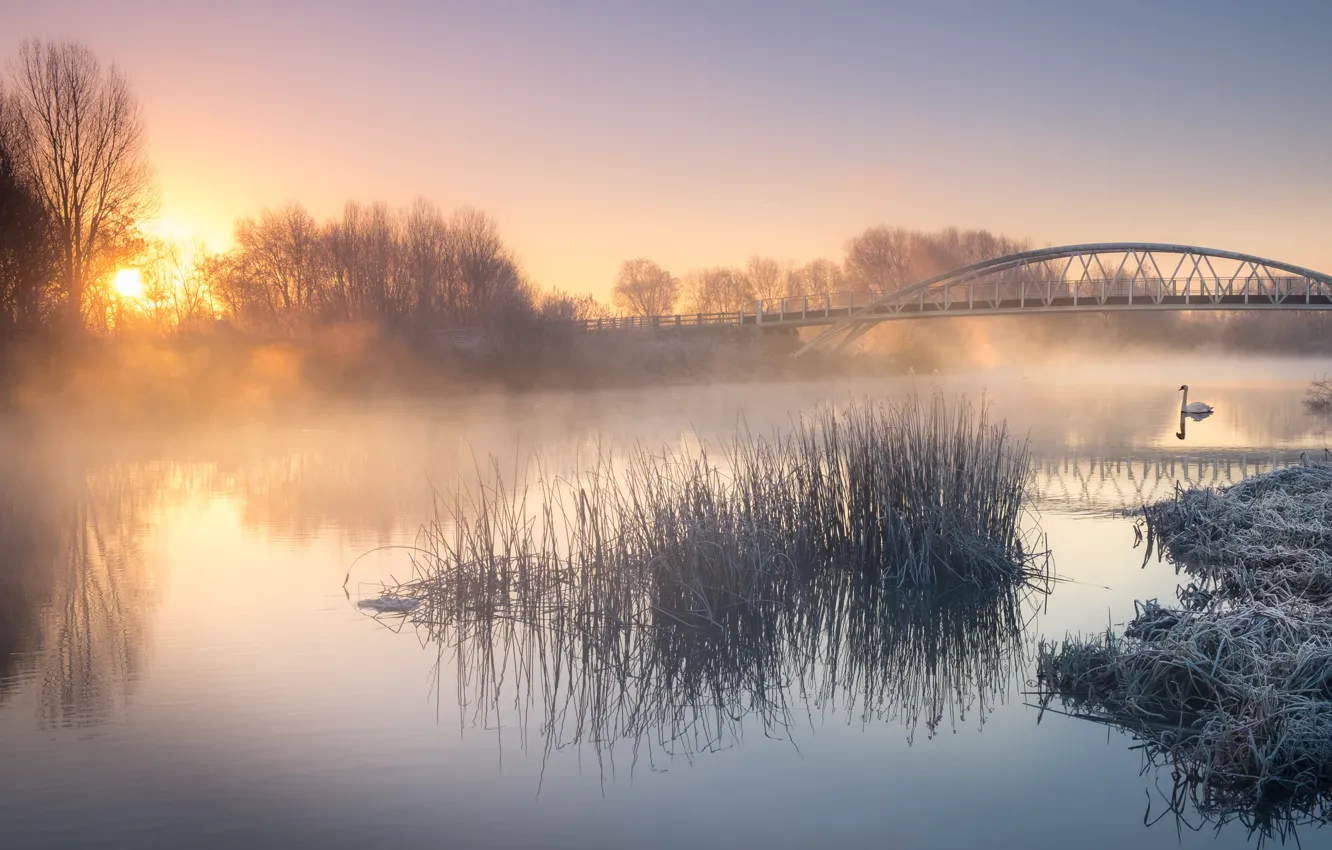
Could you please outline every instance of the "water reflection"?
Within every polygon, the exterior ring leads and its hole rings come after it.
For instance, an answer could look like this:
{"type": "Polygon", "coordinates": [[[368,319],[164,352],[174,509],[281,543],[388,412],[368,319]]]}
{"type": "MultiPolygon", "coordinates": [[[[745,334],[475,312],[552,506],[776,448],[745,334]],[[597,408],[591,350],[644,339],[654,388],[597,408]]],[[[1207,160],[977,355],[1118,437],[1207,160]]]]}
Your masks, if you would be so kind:
{"type": "MultiPolygon", "coordinates": [[[[974,716],[979,726],[1025,670],[1027,644],[1022,624],[1037,588],[965,589],[941,595],[906,592],[841,572],[829,572],[806,582],[787,585],[769,599],[732,607],[714,623],[685,622],[661,606],[643,606],[654,613],[648,622],[628,622],[597,608],[588,597],[527,599],[525,586],[494,605],[459,594],[455,604],[422,606],[406,616],[406,623],[439,651],[434,683],[440,699],[442,678],[451,674],[463,724],[493,730],[503,746],[505,729],[515,729],[525,750],[536,732],[544,759],[559,751],[590,747],[605,780],[644,761],[650,768],[737,745],[746,729],[798,743],[801,730],[834,715],[848,722],[899,721],[912,741],[919,726],[930,736],[974,716]]],[[[366,613],[385,623],[403,625],[398,615],[366,613]]]]}
{"type": "Polygon", "coordinates": [[[1238,792],[1208,778],[1213,772],[1203,765],[1181,764],[1171,756],[1171,747],[1157,735],[1129,730],[1120,730],[1138,742],[1135,748],[1142,749],[1144,761],[1143,773],[1151,772],[1171,777],[1167,788],[1157,783],[1155,799],[1149,794],[1144,822],[1148,827],[1171,821],[1178,828],[1197,832],[1209,826],[1218,833],[1229,824],[1239,824],[1259,847],[1274,839],[1283,845],[1290,841],[1299,846],[1299,830],[1322,827],[1332,820],[1332,795],[1307,795],[1282,802],[1258,802],[1254,793],[1238,792]]]}
{"type": "MultiPolygon", "coordinates": [[[[0,465],[0,649],[0,702],[9,701],[19,681],[40,682],[43,724],[95,723],[123,700],[142,671],[161,580],[144,558],[143,545],[158,513],[193,500],[228,499],[237,505],[243,523],[277,539],[301,541],[334,532],[360,548],[410,537],[429,502],[430,480],[447,480],[470,462],[472,451],[502,447],[511,436],[504,432],[468,431],[425,417],[385,420],[374,416],[351,418],[320,429],[265,429],[224,439],[204,431],[162,443],[102,440],[56,446],[48,439],[9,440],[0,465]]],[[[1177,485],[1230,483],[1250,474],[1299,461],[1301,450],[1261,451],[1201,447],[1184,452],[1148,447],[1100,447],[1098,438],[1085,448],[1037,449],[1035,483],[1039,504],[1048,509],[1111,512],[1168,496],[1177,485]]],[[[561,469],[575,467],[589,430],[574,426],[560,435],[541,433],[561,469]]],[[[645,426],[649,435],[679,434],[682,418],[659,415],[645,426]]],[[[485,421],[493,411],[483,406],[464,418],[485,421]]],[[[707,423],[719,429],[735,421],[718,416],[707,423]]],[[[620,442],[636,438],[624,422],[620,442]]],[[[537,400],[537,409],[548,409],[553,402],[537,400]]]]}
{"type": "MultiPolygon", "coordinates": [[[[553,811],[587,824],[633,819],[623,841],[581,842],[622,847],[654,807],[695,812],[717,842],[734,840],[726,824],[756,824],[761,807],[793,789],[789,768],[831,790],[797,818],[826,835],[873,834],[883,823],[845,814],[882,798],[940,830],[939,846],[971,846],[977,833],[961,830],[944,784],[966,798],[1009,800],[979,814],[999,835],[1026,834],[1042,846],[1059,846],[1068,824],[1123,846],[1140,834],[1144,783],[1123,743],[1036,727],[1024,709],[995,711],[1022,686],[1030,600],[1002,596],[921,600],[830,584],[810,588],[798,606],[754,609],[720,629],[681,630],[657,621],[632,629],[592,629],[576,617],[541,627],[463,610],[447,628],[422,628],[432,657],[423,660],[410,636],[368,637],[365,621],[334,599],[351,557],[379,543],[408,542],[431,506],[431,485],[470,470],[472,455],[526,456],[537,449],[560,471],[578,467],[581,450],[595,438],[612,447],[731,432],[740,417],[761,432],[819,401],[904,390],[900,381],[831,385],[795,384],[458,399],[447,403],[329,415],[297,427],[260,424],[167,434],[0,437],[0,746],[13,768],[0,793],[0,826],[26,847],[61,824],[118,845],[188,846],[209,829],[251,824],[251,835],[304,823],[309,807],[334,798],[342,837],[379,837],[385,804],[395,808],[396,837],[417,843],[447,818],[485,836],[493,821],[533,822],[523,837],[543,834],[553,811]],[[736,745],[747,735],[747,750],[629,793],[617,786],[615,806],[581,808],[576,756],[599,756],[607,778],[736,745]],[[421,675],[436,656],[437,698],[462,707],[467,741],[441,733],[419,698],[421,675]],[[1005,771],[1060,802],[1055,820],[997,792],[1005,771]],[[562,787],[534,806],[527,781],[549,758],[562,787]],[[503,748],[530,747],[525,767],[495,771],[492,735],[503,748]],[[34,729],[108,721],[93,735],[39,735],[34,729]],[[984,722],[985,735],[924,743],[927,735],[984,722]],[[807,759],[790,761],[787,746],[754,746],[764,734],[795,742],[807,759]],[[836,726],[873,723],[878,734],[843,734],[836,726]],[[148,768],[132,777],[121,765],[131,759],[148,768]],[[163,825],[146,840],[140,824],[163,825]],[[915,733],[915,750],[897,747],[915,733]]],[[[1300,405],[1307,377],[1295,367],[1285,388],[1269,380],[1275,370],[1231,382],[1161,363],[1156,377],[1116,361],[1101,374],[1043,369],[1024,384],[1017,375],[944,376],[945,391],[987,392],[995,414],[1032,439],[1038,501],[1057,552],[1085,554],[1049,600],[1046,629],[1099,629],[1133,599],[1168,593],[1174,578],[1138,570],[1127,523],[1065,516],[1071,512],[1110,513],[1171,495],[1176,485],[1229,483],[1322,450],[1330,431],[1300,405]],[[1219,412],[1176,439],[1181,370],[1219,412]]],[[[1172,798],[1165,768],[1151,818],[1172,798]]],[[[1175,844],[1160,828],[1140,843],[1175,844]]],[[[770,836],[791,822],[766,818],[770,836]]]]}
{"type": "MultiPolygon", "coordinates": [[[[329,421],[319,428],[257,428],[221,434],[202,431],[161,440],[100,438],[77,441],[9,437],[0,464],[0,702],[9,701],[19,680],[41,682],[43,723],[95,722],[123,699],[142,670],[161,577],[150,570],[142,546],[157,512],[192,500],[227,499],[238,505],[243,524],[280,540],[309,540],[333,532],[360,548],[410,537],[429,504],[430,480],[447,480],[471,463],[472,454],[544,444],[558,471],[575,467],[595,425],[584,417],[610,415],[609,398],[587,403],[585,412],[558,396],[479,403],[446,416],[420,410],[399,416],[357,415],[329,421]],[[495,415],[529,417],[518,425],[493,428],[495,415]],[[528,437],[514,439],[520,425],[528,437]]],[[[1117,435],[1125,420],[1103,416],[1100,427],[1055,446],[1043,441],[1056,414],[1032,420],[1038,502],[1047,509],[1114,511],[1168,496],[1177,485],[1222,484],[1299,460],[1302,449],[1258,451],[1203,444],[1184,453],[1117,435]]],[[[692,422],[702,434],[734,427],[735,416],[723,410],[703,418],[679,409],[674,396],[629,394],[609,421],[611,442],[676,438],[692,422]]],[[[1309,428],[1299,403],[1267,404],[1261,388],[1251,400],[1281,427],[1255,431],[1292,440],[1309,428]]],[[[811,387],[778,387],[765,393],[751,421],[781,425],[786,411],[798,407],[811,387]]],[[[1026,398],[1025,391],[997,393],[1001,410],[1026,398]]],[[[707,388],[699,392],[720,401],[727,392],[707,388]]],[[[1087,413],[1075,398],[1064,402],[1087,413]]]]}
{"type": "Polygon", "coordinates": [[[1227,486],[1252,475],[1300,463],[1301,459],[1312,454],[1312,450],[1294,449],[1260,451],[1225,448],[1200,448],[1187,451],[1145,448],[1125,450],[1048,452],[1034,457],[1034,489],[1043,508],[1079,512],[1104,513],[1138,509],[1144,504],[1172,496],[1176,487],[1227,486]]]}
{"type": "Polygon", "coordinates": [[[21,680],[37,683],[39,722],[44,727],[94,725],[104,721],[124,702],[144,667],[158,587],[141,552],[153,502],[162,485],[152,469],[116,466],[88,472],[73,460],[40,456],[10,460],[0,471],[0,491],[10,494],[0,515],[0,580],[4,602],[0,607],[0,702],[10,697],[21,680]]]}
{"type": "Polygon", "coordinates": [[[1179,421],[1179,429],[1175,435],[1181,441],[1186,438],[1186,421],[1200,422],[1213,415],[1213,411],[1200,412],[1192,413],[1181,411],[1179,421]]]}

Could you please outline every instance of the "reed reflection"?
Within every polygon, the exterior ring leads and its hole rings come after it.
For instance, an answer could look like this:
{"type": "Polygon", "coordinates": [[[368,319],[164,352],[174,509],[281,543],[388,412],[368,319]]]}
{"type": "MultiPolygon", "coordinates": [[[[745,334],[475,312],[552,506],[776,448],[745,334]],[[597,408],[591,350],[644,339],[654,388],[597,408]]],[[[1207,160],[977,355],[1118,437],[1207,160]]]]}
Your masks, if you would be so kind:
{"type": "MultiPolygon", "coordinates": [[[[912,740],[922,726],[930,737],[973,716],[979,726],[1022,674],[1028,649],[1023,627],[1031,588],[959,589],[940,594],[906,591],[831,573],[760,602],[735,606],[712,622],[686,622],[662,607],[645,622],[620,621],[582,600],[515,600],[501,607],[467,602],[412,611],[406,621],[439,650],[435,686],[442,692],[443,678],[452,674],[462,725],[493,730],[502,746],[505,728],[516,728],[524,751],[535,729],[544,759],[559,751],[591,747],[606,781],[626,757],[630,771],[643,760],[650,766],[738,745],[748,724],[766,736],[793,740],[817,719],[836,715],[850,722],[898,721],[912,740]]],[[[373,615],[391,624],[396,614],[373,615]]]]}

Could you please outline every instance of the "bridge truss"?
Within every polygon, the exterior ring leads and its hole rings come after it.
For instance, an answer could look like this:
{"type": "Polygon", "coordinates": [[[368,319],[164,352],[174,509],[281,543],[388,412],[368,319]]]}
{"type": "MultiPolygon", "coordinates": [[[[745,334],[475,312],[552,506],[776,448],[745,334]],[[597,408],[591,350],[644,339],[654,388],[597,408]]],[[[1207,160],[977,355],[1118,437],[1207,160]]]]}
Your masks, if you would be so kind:
{"type": "Polygon", "coordinates": [[[1156,243],[1092,243],[1034,250],[983,261],[940,274],[897,290],[863,296],[861,302],[831,317],[811,316],[806,298],[800,318],[787,306],[790,299],[756,304],[754,323],[765,326],[825,324],[826,329],[796,352],[797,356],[822,345],[842,349],[880,322],[898,319],[967,315],[1154,310],[1332,309],[1332,276],[1294,265],[1241,253],[1184,245],[1156,243]]]}

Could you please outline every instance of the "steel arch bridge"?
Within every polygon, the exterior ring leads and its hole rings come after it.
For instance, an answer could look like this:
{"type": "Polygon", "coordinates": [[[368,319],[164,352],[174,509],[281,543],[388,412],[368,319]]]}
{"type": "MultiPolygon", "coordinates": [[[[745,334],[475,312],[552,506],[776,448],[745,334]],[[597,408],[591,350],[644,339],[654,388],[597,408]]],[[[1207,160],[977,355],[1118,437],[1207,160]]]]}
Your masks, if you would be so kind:
{"type": "Polygon", "coordinates": [[[765,327],[825,325],[825,330],[798,350],[796,356],[818,347],[843,348],[883,321],[944,316],[1178,310],[1332,310],[1332,275],[1248,254],[1186,245],[1158,243],[1091,243],[1033,250],[991,259],[958,268],[893,291],[844,297],[816,299],[777,299],[755,302],[752,323],[765,327]]]}

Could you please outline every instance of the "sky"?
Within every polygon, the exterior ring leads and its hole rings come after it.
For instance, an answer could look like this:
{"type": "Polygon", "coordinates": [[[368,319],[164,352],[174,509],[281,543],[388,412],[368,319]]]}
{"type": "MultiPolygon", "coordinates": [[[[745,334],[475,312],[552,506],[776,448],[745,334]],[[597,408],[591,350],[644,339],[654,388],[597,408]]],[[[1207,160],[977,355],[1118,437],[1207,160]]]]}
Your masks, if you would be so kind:
{"type": "Polygon", "coordinates": [[[647,256],[678,274],[698,266],[742,263],[753,253],[801,263],[822,255],[840,260],[847,238],[873,225],[985,228],[1041,246],[1093,241],[1177,242],[1247,252],[1332,272],[1332,50],[1332,4],[1325,0],[1093,2],[857,2],[786,0],[478,0],[474,2],[255,2],[0,0],[0,58],[9,66],[23,37],[81,40],[125,73],[143,105],[162,204],[158,232],[226,248],[236,219],[296,200],[321,219],[338,213],[348,199],[404,205],[423,195],[446,209],[468,204],[490,212],[536,284],[605,296],[623,259],[647,256]]]}

